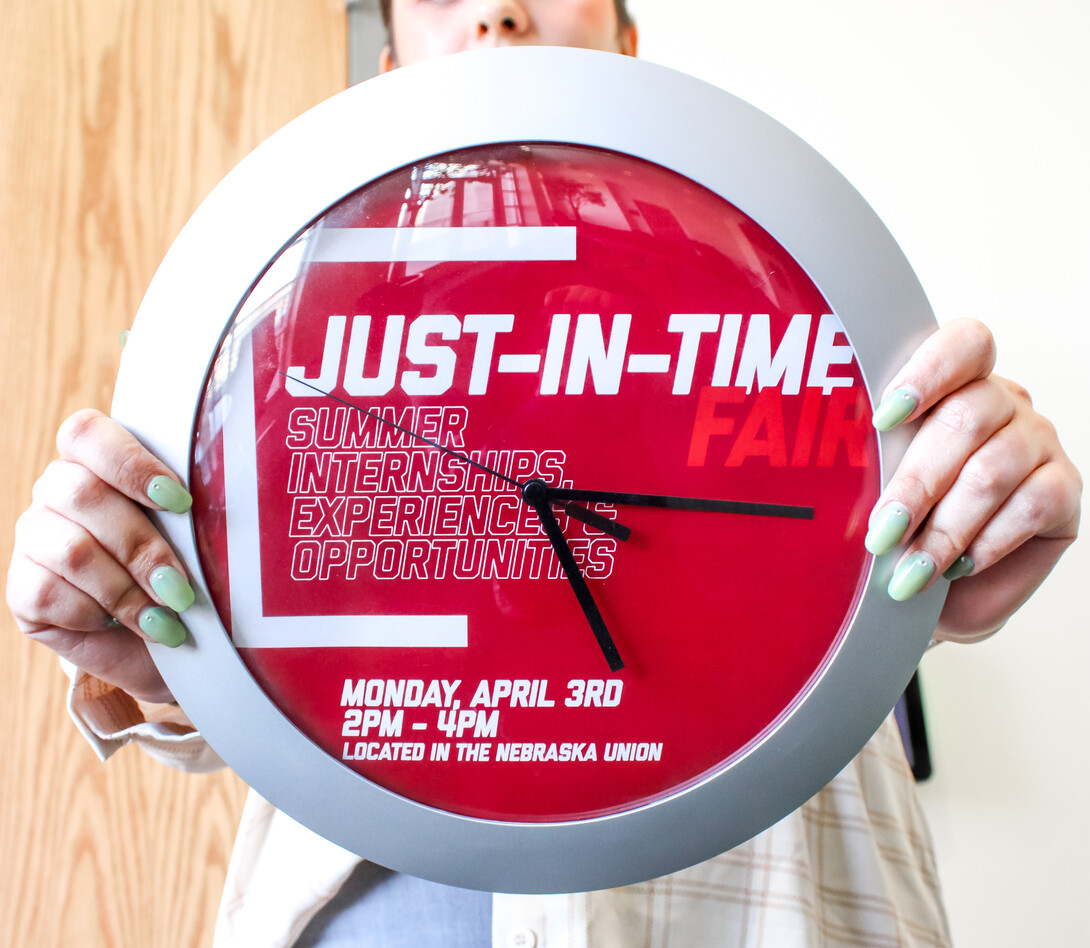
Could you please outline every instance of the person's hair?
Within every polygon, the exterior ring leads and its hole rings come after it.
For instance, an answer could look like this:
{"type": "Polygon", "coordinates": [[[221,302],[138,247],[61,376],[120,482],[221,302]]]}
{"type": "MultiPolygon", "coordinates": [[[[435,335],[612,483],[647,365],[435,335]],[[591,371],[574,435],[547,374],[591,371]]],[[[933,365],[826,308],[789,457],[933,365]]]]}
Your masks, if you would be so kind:
{"type": "MultiPolygon", "coordinates": [[[[380,0],[380,10],[382,19],[386,32],[386,40],[393,52],[395,49],[391,20],[391,10],[392,0],[380,0]]],[[[619,30],[627,29],[633,25],[633,20],[627,8],[627,0],[613,0],[617,17],[619,30]]]]}

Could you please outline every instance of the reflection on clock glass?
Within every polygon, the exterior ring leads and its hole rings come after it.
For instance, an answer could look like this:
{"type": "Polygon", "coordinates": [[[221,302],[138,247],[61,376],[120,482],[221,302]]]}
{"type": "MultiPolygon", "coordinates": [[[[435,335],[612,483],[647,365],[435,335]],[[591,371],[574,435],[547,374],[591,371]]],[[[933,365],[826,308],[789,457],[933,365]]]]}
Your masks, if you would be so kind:
{"type": "Polygon", "coordinates": [[[449,812],[504,821],[559,821],[617,812],[674,794],[729,765],[767,736],[806,696],[849,628],[871,564],[862,540],[880,476],[869,398],[850,342],[816,286],[776,240],[724,199],[670,170],[613,151],[560,144],[500,144],[429,158],[375,180],[328,209],[279,254],[240,305],[210,371],[199,416],[191,476],[202,566],[221,618],[248,671],[289,719],[331,757],[387,789],[449,812]]]}

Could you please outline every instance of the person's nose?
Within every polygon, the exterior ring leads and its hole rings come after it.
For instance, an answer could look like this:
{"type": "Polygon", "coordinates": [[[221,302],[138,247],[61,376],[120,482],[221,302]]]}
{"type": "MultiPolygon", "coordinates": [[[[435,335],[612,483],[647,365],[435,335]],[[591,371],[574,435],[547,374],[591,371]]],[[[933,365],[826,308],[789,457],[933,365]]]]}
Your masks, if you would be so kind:
{"type": "Polygon", "coordinates": [[[500,45],[520,38],[528,32],[530,25],[530,18],[523,4],[517,0],[485,0],[473,6],[474,13],[473,32],[478,43],[482,45],[500,45]]]}

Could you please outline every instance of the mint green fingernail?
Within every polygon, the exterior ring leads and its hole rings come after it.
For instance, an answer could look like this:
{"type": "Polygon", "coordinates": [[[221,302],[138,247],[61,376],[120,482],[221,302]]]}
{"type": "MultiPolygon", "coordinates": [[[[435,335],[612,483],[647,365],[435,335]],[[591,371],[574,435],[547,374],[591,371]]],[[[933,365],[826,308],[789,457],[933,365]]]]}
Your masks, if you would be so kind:
{"type": "Polygon", "coordinates": [[[895,547],[904,535],[910,520],[909,511],[902,504],[892,503],[883,507],[875,516],[863,544],[868,551],[877,556],[883,555],[895,547]]]}
{"type": "Polygon", "coordinates": [[[153,570],[149,578],[152,588],[163,603],[178,613],[184,612],[193,605],[195,597],[193,590],[188,582],[177,570],[169,566],[160,566],[153,570]]]}
{"type": "Polygon", "coordinates": [[[886,431],[895,427],[911,415],[917,406],[917,400],[913,393],[906,388],[898,388],[886,396],[874,412],[872,418],[872,424],[878,431],[886,431]]]}
{"type": "Polygon", "coordinates": [[[192,505],[192,497],[184,487],[172,478],[162,475],[153,478],[148,484],[147,491],[148,497],[160,506],[169,511],[180,514],[188,512],[192,505]]]}
{"type": "Polygon", "coordinates": [[[187,631],[177,617],[167,609],[160,607],[150,607],[140,614],[139,621],[140,628],[151,638],[157,642],[171,648],[176,648],[184,642],[187,636],[187,631]]]}
{"type": "Polygon", "coordinates": [[[952,581],[968,575],[974,570],[975,564],[970,556],[963,554],[957,558],[943,574],[944,578],[952,581]]]}
{"type": "Polygon", "coordinates": [[[124,349],[127,344],[130,334],[130,329],[125,329],[120,331],[118,338],[118,341],[121,348],[124,349]]]}
{"type": "Polygon", "coordinates": [[[917,553],[904,560],[897,568],[888,586],[888,592],[891,598],[897,601],[905,601],[916,595],[927,585],[935,570],[935,563],[932,557],[925,553],[917,553]]]}

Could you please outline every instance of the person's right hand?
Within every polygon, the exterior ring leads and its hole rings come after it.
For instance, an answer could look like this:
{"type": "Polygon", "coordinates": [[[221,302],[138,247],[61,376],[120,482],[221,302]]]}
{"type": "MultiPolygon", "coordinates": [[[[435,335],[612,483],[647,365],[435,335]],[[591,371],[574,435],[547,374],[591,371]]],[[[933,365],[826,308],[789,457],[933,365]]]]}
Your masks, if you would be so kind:
{"type": "Polygon", "coordinates": [[[185,513],[192,500],[175,475],[120,425],[100,412],[86,409],[71,416],[61,426],[56,440],[61,457],[50,464],[34,486],[32,504],[16,523],[14,550],[7,585],[7,601],[21,631],[86,671],[142,700],[162,702],[173,700],[145,646],[146,639],[177,647],[187,635],[176,614],[192,605],[193,593],[180,562],[140,507],[185,513]]]}

